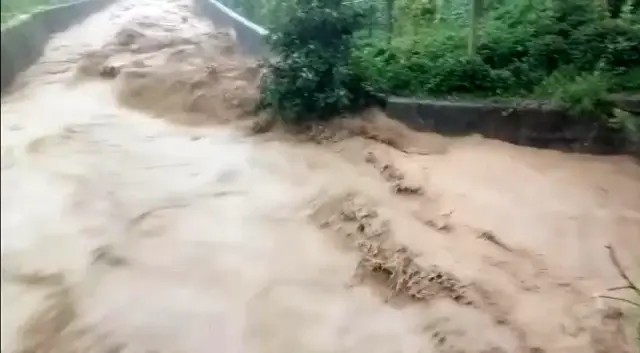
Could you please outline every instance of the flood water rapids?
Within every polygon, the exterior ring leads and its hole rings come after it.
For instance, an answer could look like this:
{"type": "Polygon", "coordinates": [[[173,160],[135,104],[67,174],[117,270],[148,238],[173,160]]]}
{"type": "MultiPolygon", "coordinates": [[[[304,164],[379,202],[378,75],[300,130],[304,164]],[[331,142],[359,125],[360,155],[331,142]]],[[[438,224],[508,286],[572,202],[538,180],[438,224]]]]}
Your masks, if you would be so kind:
{"type": "Polygon", "coordinates": [[[390,136],[429,153],[410,153],[359,133],[315,143],[276,132],[255,136],[246,132],[250,116],[244,108],[255,95],[256,70],[250,59],[244,58],[227,42],[233,38],[196,15],[189,0],[120,0],[52,39],[40,61],[23,74],[2,98],[2,353],[212,353],[433,353],[564,353],[633,352],[638,315],[620,303],[594,298],[594,294],[622,284],[604,246],[613,245],[626,271],[637,275],[640,268],[640,166],[630,158],[619,156],[588,156],[520,147],[475,136],[453,139],[411,132],[377,112],[357,129],[390,136]],[[400,282],[407,298],[394,297],[371,263],[399,258],[378,254],[385,251],[411,259],[410,265],[427,274],[420,279],[439,284],[409,293],[410,282],[400,282]],[[437,281],[443,277],[461,283],[458,290],[437,281]],[[364,264],[365,280],[354,281],[364,264]],[[105,78],[105,67],[114,69],[114,77],[105,78]],[[362,249],[375,242],[378,253],[362,249]],[[383,234],[385,241],[370,240],[383,234]]]}

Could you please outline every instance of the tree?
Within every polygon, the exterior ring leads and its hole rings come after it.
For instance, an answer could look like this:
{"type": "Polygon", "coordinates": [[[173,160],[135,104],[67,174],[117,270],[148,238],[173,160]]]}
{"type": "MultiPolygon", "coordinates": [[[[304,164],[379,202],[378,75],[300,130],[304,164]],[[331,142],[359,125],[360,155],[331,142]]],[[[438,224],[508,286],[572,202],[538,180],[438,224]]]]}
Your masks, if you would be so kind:
{"type": "Polygon", "coordinates": [[[482,16],[483,0],[471,0],[470,13],[470,23],[468,43],[468,53],[470,56],[475,54],[477,46],[477,36],[479,23],[482,16]]]}
{"type": "Polygon", "coordinates": [[[370,96],[365,89],[360,78],[350,70],[351,50],[354,32],[364,26],[364,14],[363,10],[340,0],[295,0],[295,11],[287,20],[275,26],[269,39],[272,51],[278,58],[268,64],[261,90],[261,107],[270,109],[279,118],[288,122],[295,123],[318,119],[327,119],[346,111],[363,106],[370,96]]]}

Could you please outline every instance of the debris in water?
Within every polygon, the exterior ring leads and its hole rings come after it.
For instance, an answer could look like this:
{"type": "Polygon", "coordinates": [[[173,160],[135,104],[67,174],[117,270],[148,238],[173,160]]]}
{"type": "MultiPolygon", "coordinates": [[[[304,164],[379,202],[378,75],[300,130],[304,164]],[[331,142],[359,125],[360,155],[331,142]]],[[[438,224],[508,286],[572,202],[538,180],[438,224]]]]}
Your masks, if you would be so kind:
{"type": "Polygon", "coordinates": [[[127,264],[127,260],[122,256],[117,254],[113,246],[108,245],[104,245],[97,248],[92,252],[93,258],[93,263],[103,263],[111,267],[122,266],[127,264]]]}
{"type": "Polygon", "coordinates": [[[397,194],[408,195],[423,195],[424,193],[422,186],[418,185],[411,185],[401,182],[396,182],[392,187],[393,192],[397,194]]]}
{"type": "Polygon", "coordinates": [[[509,252],[512,252],[513,250],[511,247],[506,244],[496,236],[493,232],[489,231],[483,231],[477,236],[480,238],[486,240],[495,245],[509,252]]]}
{"type": "Polygon", "coordinates": [[[104,78],[113,78],[117,77],[120,72],[120,68],[112,65],[104,65],[101,70],[99,75],[104,78]]]}
{"type": "MultiPolygon", "coordinates": [[[[349,194],[342,202],[339,213],[335,214],[325,215],[326,219],[320,223],[326,228],[332,229],[339,235],[349,240],[349,244],[360,253],[361,258],[354,272],[355,282],[360,284],[370,274],[382,275],[384,286],[390,290],[388,300],[393,297],[405,295],[416,300],[430,300],[437,297],[446,296],[463,305],[471,305],[472,301],[465,293],[464,286],[456,276],[441,269],[435,265],[425,267],[415,261],[416,255],[406,247],[397,243],[393,238],[391,221],[380,218],[378,211],[349,194]]],[[[327,203],[326,208],[333,208],[333,203],[327,203]]]]}
{"type": "Polygon", "coordinates": [[[381,174],[387,181],[392,182],[400,181],[404,179],[404,174],[396,167],[390,164],[385,164],[380,168],[380,172],[381,174]]]}

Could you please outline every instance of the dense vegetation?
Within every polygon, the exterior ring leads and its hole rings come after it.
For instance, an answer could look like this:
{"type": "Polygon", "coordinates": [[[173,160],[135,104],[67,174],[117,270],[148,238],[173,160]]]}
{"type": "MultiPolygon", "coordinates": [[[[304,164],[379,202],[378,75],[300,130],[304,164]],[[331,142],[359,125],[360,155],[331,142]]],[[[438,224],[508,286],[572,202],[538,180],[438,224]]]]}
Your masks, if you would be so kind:
{"type": "Polygon", "coordinates": [[[623,131],[627,139],[640,141],[640,117],[615,110],[610,98],[612,93],[640,93],[640,0],[374,0],[370,2],[330,0],[235,0],[229,4],[251,19],[271,29],[273,49],[281,59],[272,69],[263,96],[265,105],[275,107],[289,119],[327,117],[346,109],[363,105],[367,91],[391,95],[458,98],[533,98],[547,100],[566,107],[577,116],[601,117],[600,122],[611,128],[623,131]]]}
{"type": "MultiPolygon", "coordinates": [[[[470,39],[471,24],[463,20],[440,21],[415,29],[410,26],[388,43],[377,40],[365,41],[354,54],[357,69],[376,90],[403,95],[510,97],[534,96],[551,98],[561,95],[570,100],[574,99],[571,95],[593,95],[602,91],[617,91],[640,90],[640,23],[629,5],[618,18],[613,18],[593,0],[559,0],[555,1],[526,1],[485,9],[482,23],[475,23],[477,35],[470,39]]],[[[429,23],[426,19],[418,23],[429,23]]]]}
{"type": "Polygon", "coordinates": [[[261,106],[273,109],[279,117],[290,122],[312,119],[326,119],[348,110],[363,106],[369,97],[360,77],[352,71],[351,56],[354,32],[363,26],[363,12],[353,7],[344,5],[341,0],[316,1],[312,0],[297,0],[294,7],[295,13],[286,20],[279,23],[270,39],[271,48],[279,59],[270,63],[262,87],[261,106]]]}
{"type": "MultiPolygon", "coordinates": [[[[592,87],[588,90],[640,91],[640,1],[612,1],[608,10],[603,5],[607,0],[493,0],[485,4],[477,0],[390,0],[366,6],[356,2],[362,10],[371,14],[367,20],[368,28],[360,32],[358,47],[354,52],[354,67],[376,91],[398,95],[425,96],[487,96],[510,97],[528,96],[551,97],[558,94],[557,88],[577,89],[586,85],[592,87]],[[479,10],[469,11],[474,2],[479,2],[479,10]],[[476,32],[472,44],[470,32],[476,32]]],[[[235,6],[250,18],[269,27],[275,27],[296,10],[294,1],[256,0],[237,0],[235,6]]]]}

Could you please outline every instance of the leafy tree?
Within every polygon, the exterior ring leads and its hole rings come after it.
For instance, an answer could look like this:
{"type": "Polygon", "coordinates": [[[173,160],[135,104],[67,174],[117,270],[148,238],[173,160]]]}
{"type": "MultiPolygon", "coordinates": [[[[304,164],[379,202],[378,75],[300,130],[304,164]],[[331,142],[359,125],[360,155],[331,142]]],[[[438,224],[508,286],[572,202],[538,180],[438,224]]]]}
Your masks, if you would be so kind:
{"type": "Polygon", "coordinates": [[[474,55],[476,51],[477,44],[478,30],[479,22],[481,18],[483,5],[483,0],[471,0],[470,13],[470,24],[469,28],[468,51],[468,55],[474,55]]]}
{"type": "Polygon", "coordinates": [[[272,50],[276,58],[268,63],[267,70],[261,89],[261,107],[270,109],[280,118],[286,121],[295,123],[316,119],[328,119],[346,111],[360,107],[367,103],[369,96],[360,78],[351,69],[351,51],[354,32],[364,25],[364,11],[339,0],[295,0],[295,12],[288,20],[276,25],[269,40],[272,50]]]}

